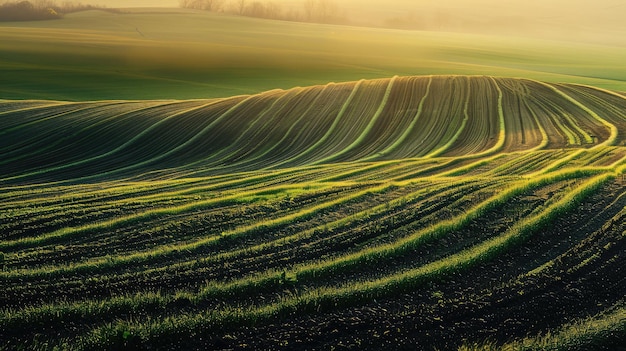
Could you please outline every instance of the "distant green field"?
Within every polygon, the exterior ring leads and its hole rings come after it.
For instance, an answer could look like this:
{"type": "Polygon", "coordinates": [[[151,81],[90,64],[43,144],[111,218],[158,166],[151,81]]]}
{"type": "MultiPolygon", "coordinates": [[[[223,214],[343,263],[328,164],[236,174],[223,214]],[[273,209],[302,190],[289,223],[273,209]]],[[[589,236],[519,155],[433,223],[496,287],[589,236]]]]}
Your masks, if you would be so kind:
{"type": "Polygon", "coordinates": [[[124,14],[92,11],[68,15],[63,20],[0,24],[0,99],[48,99],[71,100],[213,98],[256,93],[272,89],[405,75],[444,74],[485,74],[497,76],[524,77],[553,82],[581,83],[622,91],[626,90],[626,48],[490,36],[392,30],[270,21],[175,9],[137,10],[124,14]]]}

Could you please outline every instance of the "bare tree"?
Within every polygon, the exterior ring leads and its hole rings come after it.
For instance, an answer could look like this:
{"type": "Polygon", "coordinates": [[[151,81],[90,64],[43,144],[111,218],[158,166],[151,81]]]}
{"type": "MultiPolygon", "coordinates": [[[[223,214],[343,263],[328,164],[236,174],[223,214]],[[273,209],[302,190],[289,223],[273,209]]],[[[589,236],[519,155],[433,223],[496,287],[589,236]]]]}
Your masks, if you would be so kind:
{"type": "Polygon", "coordinates": [[[339,11],[337,4],[332,0],[318,0],[317,2],[318,20],[324,23],[329,23],[334,21],[334,18],[339,11]]]}
{"type": "Polygon", "coordinates": [[[327,23],[336,22],[340,19],[339,8],[336,3],[332,0],[304,0],[304,14],[306,21],[327,23]]]}
{"type": "Polygon", "coordinates": [[[273,2],[269,2],[265,4],[266,12],[266,17],[272,19],[278,19],[282,18],[282,8],[277,4],[273,2]]]}
{"type": "Polygon", "coordinates": [[[213,12],[217,12],[221,10],[223,4],[223,0],[204,0],[203,7],[204,10],[212,11],[213,12]]]}
{"type": "Polygon", "coordinates": [[[249,16],[253,17],[262,18],[266,17],[266,12],[265,5],[259,1],[253,1],[247,8],[245,12],[246,15],[249,16]]]}
{"type": "Polygon", "coordinates": [[[305,0],[304,3],[304,7],[305,17],[307,21],[313,21],[313,17],[315,12],[316,6],[316,0],[305,0]]]}
{"type": "Polygon", "coordinates": [[[246,0],[236,0],[235,2],[236,10],[239,15],[243,15],[246,9],[246,0]]]}
{"type": "Polygon", "coordinates": [[[32,2],[35,8],[39,10],[44,9],[46,9],[54,7],[55,5],[52,1],[48,0],[36,0],[32,2]]]}

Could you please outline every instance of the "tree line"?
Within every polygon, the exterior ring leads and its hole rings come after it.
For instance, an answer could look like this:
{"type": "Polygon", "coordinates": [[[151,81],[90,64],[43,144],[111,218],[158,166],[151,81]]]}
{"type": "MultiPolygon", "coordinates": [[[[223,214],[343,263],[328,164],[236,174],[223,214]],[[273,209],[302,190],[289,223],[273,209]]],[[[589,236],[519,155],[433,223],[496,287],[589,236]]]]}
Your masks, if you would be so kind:
{"type": "Polygon", "coordinates": [[[46,20],[57,19],[62,18],[64,14],[93,9],[103,9],[102,6],[87,5],[66,1],[60,4],[50,0],[23,0],[19,1],[6,1],[0,4],[0,21],[23,21],[46,20]]]}
{"type": "Polygon", "coordinates": [[[215,12],[221,12],[252,17],[293,21],[322,23],[345,24],[348,22],[346,14],[333,0],[304,0],[303,7],[299,10],[291,7],[287,9],[280,5],[272,1],[248,0],[180,0],[180,7],[185,8],[210,11],[215,12]]]}

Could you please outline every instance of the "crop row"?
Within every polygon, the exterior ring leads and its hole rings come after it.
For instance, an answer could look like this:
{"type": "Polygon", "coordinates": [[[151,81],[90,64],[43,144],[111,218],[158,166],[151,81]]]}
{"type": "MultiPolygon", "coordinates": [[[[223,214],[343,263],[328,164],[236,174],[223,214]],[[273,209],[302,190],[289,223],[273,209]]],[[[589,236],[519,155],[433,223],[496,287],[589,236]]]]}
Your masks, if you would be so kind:
{"type": "Polygon", "coordinates": [[[433,76],[384,79],[273,91],[257,95],[196,101],[0,102],[0,199],[0,350],[24,347],[73,349],[172,348],[244,348],[273,349],[290,345],[319,347],[323,339],[377,350],[392,342],[400,348],[422,341],[440,349],[540,348],[549,345],[604,345],[623,336],[623,278],[626,273],[624,226],[626,151],[622,145],[626,126],[625,99],[621,94],[590,87],[491,77],[433,76]]]}
{"type": "Polygon", "coordinates": [[[389,160],[419,157],[484,155],[499,151],[517,151],[542,148],[586,147],[599,144],[614,145],[622,141],[618,129],[624,127],[623,99],[611,93],[580,86],[552,85],[535,81],[485,77],[433,76],[429,77],[405,77],[266,92],[258,95],[211,100],[135,102],[109,102],[37,104],[29,108],[7,108],[0,117],[6,126],[2,130],[0,171],[3,183],[22,183],[30,180],[49,181],[79,181],[144,176],[154,180],[157,175],[166,179],[192,176],[196,172],[214,175],[281,167],[289,167],[336,162],[389,160]]]}

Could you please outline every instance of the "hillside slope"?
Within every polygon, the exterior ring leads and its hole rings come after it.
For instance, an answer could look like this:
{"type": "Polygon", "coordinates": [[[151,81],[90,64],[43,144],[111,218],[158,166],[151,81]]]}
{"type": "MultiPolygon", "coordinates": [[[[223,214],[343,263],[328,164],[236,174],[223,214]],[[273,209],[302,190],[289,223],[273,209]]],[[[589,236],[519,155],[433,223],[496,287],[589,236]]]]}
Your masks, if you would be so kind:
{"type": "Polygon", "coordinates": [[[626,146],[626,100],[623,95],[590,87],[488,77],[434,76],[396,78],[302,88],[215,100],[63,102],[49,101],[2,101],[0,112],[0,349],[57,349],[78,350],[143,349],[363,349],[607,350],[626,343],[626,146]]]}
{"type": "Polygon", "coordinates": [[[583,86],[547,84],[529,80],[462,76],[436,76],[432,77],[403,77],[272,91],[256,95],[210,100],[176,101],[113,101],[72,103],[31,101],[4,102],[0,114],[0,182],[58,181],[79,178],[96,179],[100,175],[108,179],[160,170],[171,176],[191,174],[211,175],[262,169],[272,169],[354,161],[377,161],[423,157],[474,157],[519,151],[579,148],[589,148],[599,145],[623,145],[626,128],[624,117],[626,100],[618,94],[583,86]]]}
{"type": "MultiPolygon", "coordinates": [[[[612,44],[598,45],[559,41],[513,37],[491,29],[489,35],[398,30],[277,21],[182,9],[133,9],[120,13],[88,11],[69,14],[60,20],[27,22],[0,22],[0,99],[50,99],[75,101],[125,99],[182,99],[228,97],[236,95],[260,93],[272,89],[350,81],[412,75],[436,74],[487,75],[522,77],[552,82],[573,82],[622,91],[626,89],[626,47],[618,45],[624,36],[615,31],[606,36],[592,32],[612,44]]],[[[570,33],[574,40],[592,33],[586,26],[580,33],[570,33]]]]}

